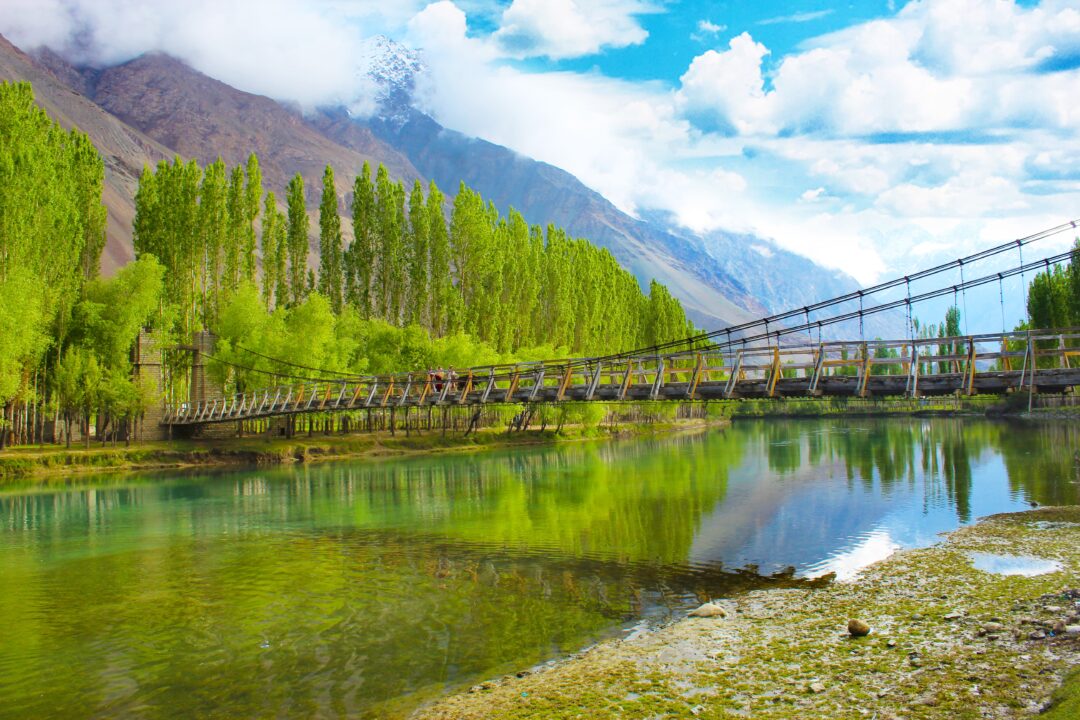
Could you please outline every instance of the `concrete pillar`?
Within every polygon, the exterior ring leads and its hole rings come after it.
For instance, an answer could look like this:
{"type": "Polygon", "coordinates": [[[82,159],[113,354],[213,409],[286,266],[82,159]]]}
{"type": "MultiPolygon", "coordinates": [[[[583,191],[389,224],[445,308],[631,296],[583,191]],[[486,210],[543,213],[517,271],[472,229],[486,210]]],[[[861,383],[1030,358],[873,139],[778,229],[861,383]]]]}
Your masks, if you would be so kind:
{"type": "Polygon", "coordinates": [[[165,411],[162,353],[151,333],[143,328],[137,337],[133,353],[133,375],[137,384],[148,381],[155,394],[155,400],[146,411],[142,419],[142,426],[138,438],[146,440],[158,440],[167,438],[167,427],[161,424],[165,411]]]}
{"type": "Polygon", "coordinates": [[[193,337],[192,345],[193,351],[190,391],[190,402],[197,403],[223,398],[224,394],[222,387],[207,377],[205,364],[207,355],[213,355],[215,346],[216,337],[208,331],[198,331],[193,337]]]}

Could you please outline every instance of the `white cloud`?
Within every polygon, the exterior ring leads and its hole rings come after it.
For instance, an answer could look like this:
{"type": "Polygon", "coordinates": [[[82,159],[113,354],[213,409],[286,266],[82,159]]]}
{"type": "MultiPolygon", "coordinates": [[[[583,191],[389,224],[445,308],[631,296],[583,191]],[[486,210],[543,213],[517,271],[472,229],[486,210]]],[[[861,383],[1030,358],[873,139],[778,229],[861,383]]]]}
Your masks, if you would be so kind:
{"type": "Polygon", "coordinates": [[[656,11],[653,7],[637,0],[514,0],[502,15],[501,26],[493,37],[499,45],[508,55],[516,57],[546,56],[553,59],[568,58],[594,54],[605,48],[619,48],[643,43],[649,35],[637,20],[637,15],[656,11]]]}
{"type": "Polygon", "coordinates": [[[79,61],[95,64],[115,64],[149,51],[163,51],[186,61],[194,68],[243,90],[311,105],[334,102],[351,102],[366,91],[364,80],[356,72],[362,60],[361,33],[354,16],[343,14],[347,7],[329,3],[303,3],[296,0],[238,0],[227,3],[210,0],[190,0],[184,3],[162,0],[9,0],[0,19],[0,31],[20,47],[31,48],[44,44],[61,51],[79,61]]]}
{"type": "Polygon", "coordinates": [[[699,32],[710,34],[718,34],[725,31],[727,29],[727,25],[713,23],[707,19],[701,19],[697,24],[697,28],[699,32]]]}
{"type": "Polygon", "coordinates": [[[834,9],[824,9],[826,10],[799,12],[787,15],[760,20],[757,24],[762,25],[785,24],[790,23],[805,23],[824,18],[832,14],[834,9]]]}
{"type": "Polygon", "coordinates": [[[710,50],[695,58],[686,73],[680,78],[681,88],[676,96],[686,115],[707,131],[718,129],[723,132],[747,133],[759,128],[769,120],[768,97],[764,90],[760,64],[769,51],[765,46],[754,41],[749,34],[744,32],[730,41],[728,50],[721,52],[710,50]]]}
{"type": "MultiPolygon", "coordinates": [[[[595,72],[528,72],[507,58],[570,58],[650,41],[640,18],[669,6],[644,0],[515,0],[510,4],[493,0],[313,0],[241,0],[220,6],[215,0],[3,0],[0,31],[22,47],[46,43],[98,62],[116,62],[148,50],[164,50],[241,89],[311,104],[352,100],[367,91],[358,75],[367,34],[386,31],[425,51],[431,74],[421,86],[421,103],[444,125],[506,146],[570,171],[626,211],[667,210],[690,229],[752,231],[865,282],[1047,227],[1076,215],[1080,199],[1080,5],[1077,0],[1044,0],[1034,7],[1007,0],[913,0],[895,14],[817,37],[779,58],[747,32],[692,59],[677,85],[622,81],[595,72]]],[[[711,42],[728,28],[702,18],[695,32],[711,42]]]]}

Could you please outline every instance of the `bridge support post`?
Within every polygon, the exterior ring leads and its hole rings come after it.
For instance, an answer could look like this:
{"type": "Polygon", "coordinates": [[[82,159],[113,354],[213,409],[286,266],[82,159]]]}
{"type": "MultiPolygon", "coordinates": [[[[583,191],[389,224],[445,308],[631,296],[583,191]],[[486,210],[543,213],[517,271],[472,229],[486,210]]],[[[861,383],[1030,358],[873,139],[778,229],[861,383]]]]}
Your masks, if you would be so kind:
{"type": "MultiPolygon", "coordinates": [[[[133,374],[137,383],[144,384],[153,390],[154,399],[138,422],[140,426],[136,439],[149,440],[160,440],[167,439],[170,426],[164,425],[165,416],[163,372],[162,367],[162,353],[151,333],[144,329],[138,333],[133,354],[133,374]]],[[[134,427],[128,427],[129,436],[134,435],[134,427]]]]}

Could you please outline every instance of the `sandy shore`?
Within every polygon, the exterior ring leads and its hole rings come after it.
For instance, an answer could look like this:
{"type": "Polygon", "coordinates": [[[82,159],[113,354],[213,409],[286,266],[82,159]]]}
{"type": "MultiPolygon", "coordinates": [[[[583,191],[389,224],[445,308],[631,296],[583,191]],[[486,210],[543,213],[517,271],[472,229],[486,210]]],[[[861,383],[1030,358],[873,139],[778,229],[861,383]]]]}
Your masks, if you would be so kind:
{"type": "Polygon", "coordinates": [[[1080,665],[1080,509],[1078,506],[994,516],[953,532],[932,548],[903,551],[863,571],[855,580],[818,590],[768,590],[717,601],[728,610],[727,618],[688,618],[663,628],[604,643],[566,661],[486,682],[415,712],[415,718],[947,718],[1025,718],[1047,709],[1052,695],[1070,669],[1080,665]],[[1058,563],[1055,571],[1033,576],[1001,575],[974,568],[973,552],[1028,556],[1058,563]],[[868,636],[854,639],[846,632],[849,619],[862,619],[873,628],[868,636]]]}

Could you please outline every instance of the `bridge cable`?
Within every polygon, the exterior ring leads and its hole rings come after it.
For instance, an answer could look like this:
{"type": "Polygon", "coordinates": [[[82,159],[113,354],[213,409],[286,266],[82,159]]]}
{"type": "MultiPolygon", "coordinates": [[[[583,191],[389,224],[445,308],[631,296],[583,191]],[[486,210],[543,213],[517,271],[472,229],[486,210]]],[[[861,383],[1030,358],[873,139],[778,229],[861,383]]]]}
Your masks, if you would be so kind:
{"type": "MultiPolygon", "coordinates": [[[[1076,228],[1079,221],[1075,220],[1001,245],[995,246],[968,256],[919,271],[908,276],[893,279],[868,288],[862,289],[805,306],[814,311],[852,301],[900,286],[900,284],[933,276],[958,267],[963,264],[985,259],[1010,251],[1015,247],[1021,247],[1062,233],[1068,230],[1076,228]]],[[[723,332],[732,331],[736,332],[745,331],[761,325],[766,321],[773,323],[793,318],[803,313],[803,308],[786,311],[755,320],[679,340],[603,356],[601,360],[615,360],[663,349],[675,347],[682,344],[710,340],[723,332]]]]}
{"type": "Polygon", "coordinates": [[[968,312],[966,302],[966,288],[964,288],[964,266],[961,261],[960,272],[962,292],[962,300],[964,311],[964,331],[965,335],[969,335],[968,312]]]}
{"type": "MultiPolygon", "coordinates": [[[[1021,273],[1021,293],[1023,300],[1023,308],[1028,328],[1031,329],[1031,318],[1028,306],[1028,299],[1027,295],[1028,289],[1025,277],[1023,273],[1021,273]]],[[[1022,266],[1024,265],[1022,253],[1022,246],[1018,243],[1017,247],[1019,252],[1020,264],[1022,266]]]]}
{"type": "Polygon", "coordinates": [[[1002,333],[1006,333],[1006,323],[1004,306],[1003,287],[1003,280],[1001,274],[998,274],[999,294],[999,301],[1001,313],[1002,325],[1002,333]]]}
{"type": "Polygon", "coordinates": [[[286,373],[270,371],[243,365],[229,361],[219,357],[203,352],[202,356],[226,366],[241,370],[277,377],[310,382],[341,383],[345,380],[341,378],[327,378],[309,377],[293,375],[286,373]]]}
{"type": "MultiPolygon", "coordinates": [[[[978,287],[994,281],[1000,276],[1012,277],[1042,266],[1047,263],[1059,263],[1070,257],[1070,252],[1064,253],[995,274],[965,281],[964,287],[969,288],[978,287]]],[[[913,304],[943,297],[951,292],[956,293],[960,288],[959,284],[919,294],[910,299],[913,304]]],[[[856,319],[859,315],[856,310],[813,322],[822,325],[831,325],[856,319]]],[[[900,308],[907,302],[904,298],[868,308],[864,312],[868,315],[900,308]]],[[[769,332],[769,335],[786,335],[805,330],[800,326],[785,327],[778,331],[769,332]]],[[[744,346],[749,342],[767,340],[768,336],[761,334],[745,336],[739,340],[744,346]]],[[[713,344],[710,349],[715,350],[720,349],[723,344],[713,344]]]]}
{"type": "Polygon", "coordinates": [[[353,373],[322,368],[313,367],[291,362],[263,354],[238,345],[234,345],[235,348],[242,351],[283,365],[311,371],[343,376],[348,379],[356,379],[359,375],[353,373]]]}

